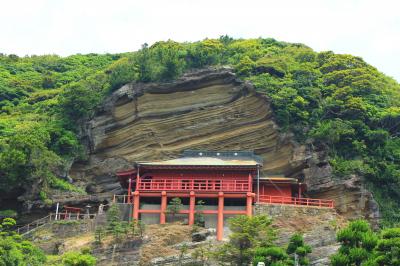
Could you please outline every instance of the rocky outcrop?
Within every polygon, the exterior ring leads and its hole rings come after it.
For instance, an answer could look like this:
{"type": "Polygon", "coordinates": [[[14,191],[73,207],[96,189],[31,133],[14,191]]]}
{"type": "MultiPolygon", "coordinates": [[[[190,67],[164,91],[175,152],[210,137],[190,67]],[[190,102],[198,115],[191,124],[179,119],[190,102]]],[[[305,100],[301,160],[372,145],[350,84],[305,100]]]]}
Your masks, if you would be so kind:
{"type": "Polygon", "coordinates": [[[291,173],[300,163],[292,160],[293,144],[288,136],[279,133],[276,125],[273,120],[273,114],[266,98],[256,93],[251,84],[239,81],[227,68],[220,70],[205,70],[189,74],[174,82],[161,84],[128,84],[115,92],[107,99],[96,116],[87,123],[84,138],[91,150],[88,162],[74,164],[70,173],[76,181],[91,182],[90,190],[94,193],[119,189],[114,175],[115,171],[132,167],[133,161],[169,159],[178,157],[184,149],[225,150],[253,150],[265,160],[263,171],[269,174],[291,173]]]}
{"type": "Polygon", "coordinates": [[[266,214],[273,218],[273,226],[278,230],[276,244],[279,246],[286,246],[291,236],[296,232],[303,234],[304,240],[306,243],[312,247],[312,253],[308,255],[311,265],[329,265],[329,257],[336,252],[340,245],[336,241],[336,232],[345,225],[346,221],[342,216],[336,213],[335,209],[284,205],[256,204],[254,207],[254,214],[266,214]]]}
{"type": "Polygon", "coordinates": [[[348,219],[364,218],[370,221],[373,227],[377,228],[378,226],[380,215],[378,205],[374,199],[372,193],[365,188],[361,177],[356,175],[351,175],[343,178],[336,178],[332,173],[332,168],[328,162],[327,149],[323,147],[316,148],[310,144],[297,156],[307,158],[307,167],[301,171],[304,177],[304,182],[307,184],[309,197],[320,198],[326,198],[334,200],[336,209],[340,214],[348,219]]]}
{"type": "Polygon", "coordinates": [[[108,97],[93,119],[87,122],[82,132],[82,138],[89,150],[89,157],[87,161],[74,163],[69,174],[77,184],[85,188],[90,194],[107,193],[120,193],[120,187],[115,176],[115,171],[131,168],[134,161],[161,160],[177,158],[184,149],[223,150],[253,150],[264,159],[262,174],[267,175],[277,174],[304,179],[309,191],[309,196],[334,199],[339,211],[349,218],[364,217],[375,219],[377,215],[376,205],[370,193],[366,191],[355,177],[344,180],[334,179],[324,149],[317,149],[310,144],[300,145],[294,142],[291,134],[280,132],[274,120],[268,98],[256,92],[250,83],[240,81],[229,69],[207,69],[187,74],[175,81],[169,83],[127,84],[108,97]]]}

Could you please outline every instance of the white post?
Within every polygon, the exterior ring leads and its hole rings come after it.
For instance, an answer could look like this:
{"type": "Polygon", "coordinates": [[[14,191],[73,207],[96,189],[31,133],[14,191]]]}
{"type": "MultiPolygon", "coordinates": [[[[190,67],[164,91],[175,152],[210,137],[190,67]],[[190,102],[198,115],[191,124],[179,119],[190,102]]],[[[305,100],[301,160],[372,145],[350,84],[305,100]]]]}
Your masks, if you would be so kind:
{"type": "Polygon", "coordinates": [[[58,220],[58,215],[59,207],[59,203],[57,203],[56,207],[56,211],[55,220],[58,220]]]}

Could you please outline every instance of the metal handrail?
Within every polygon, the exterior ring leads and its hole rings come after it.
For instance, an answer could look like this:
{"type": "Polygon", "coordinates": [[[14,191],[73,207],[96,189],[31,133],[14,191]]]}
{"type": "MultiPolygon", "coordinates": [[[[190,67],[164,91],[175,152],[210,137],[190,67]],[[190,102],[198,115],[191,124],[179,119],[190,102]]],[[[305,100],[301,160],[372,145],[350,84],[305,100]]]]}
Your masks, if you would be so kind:
{"type": "Polygon", "coordinates": [[[61,212],[57,214],[55,213],[51,213],[48,215],[16,229],[16,232],[23,235],[28,233],[33,230],[38,228],[53,221],[64,220],[77,220],[94,219],[96,216],[96,214],[86,214],[80,213],[82,214],[75,213],[65,212],[61,212]]]}
{"type": "Polygon", "coordinates": [[[43,225],[51,221],[51,214],[48,215],[42,218],[36,220],[32,222],[21,227],[18,227],[16,230],[18,234],[22,234],[26,233],[43,225]]]}
{"type": "Polygon", "coordinates": [[[310,206],[321,207],[334,208],[334,201],[332,200],[321,199],[305,198],[287,197],[283,196],[261,195],[259,195],[259,199],[260,199],[259,203],[280,204],[295,205],[310,206]]]}

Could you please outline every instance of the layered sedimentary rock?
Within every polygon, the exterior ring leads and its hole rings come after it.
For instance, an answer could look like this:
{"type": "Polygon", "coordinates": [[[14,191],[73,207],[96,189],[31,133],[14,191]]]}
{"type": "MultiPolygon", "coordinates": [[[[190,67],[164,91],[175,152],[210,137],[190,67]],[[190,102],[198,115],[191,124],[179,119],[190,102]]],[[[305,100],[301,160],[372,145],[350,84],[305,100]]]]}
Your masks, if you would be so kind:
{"type": "Polygon", "coordinates": [[[380,215],[378,205],[374,199],[372,193],[365,188],[361,177],[356,175],[352,175],[345,177],[338,178],[332,175],[332,168],[328,162],[327,149],[324,147],[315,147],[311,144],[306,146],[298,155],[298,156],[307,158],[306,167],[302,171],[304,176],[304,180],[308,187],[308,193],[311,197],[320,198],[328,198],[334,200],[336,210],[342,215],[350,219],[360,218],[364,218],[370,221],[373,227],[377,228],[378,226],[380,215]]]}
{"type": "Polygon", "coordinates": [[[93,119],[86,124],[82,134],[89,151],[89,159],[85,162],[74,163],[70,175],[74,181],[86,187],[87,191],[93,194],[119,191],[120,187],[115,176],[115,171],[131,168],[135,161],[160,160],[177,158],[183,150],[190,149],[215,150],[253,150],[265,160],[261,175],[284,175],[292,177],[301,177],[308,186],[310,194],[322,198],[332,198],[336,200],[338,209],[348,217],[363,216],[376,216],[376,209],[371,194],[364,191],[359,183],[355,182],[352,186],[345,186],[350,181],[334,180],[325,153],[314,151],[311,145],[297,145],[290,134],[280,132],[273,118],[273,113],[267,97],[257,93],[251,84],[241,81],[228,69],[207,69],[190,73],[171,83],[127,84],[108,97],[93,119]],[[364,198],[360,204],[361,193],[364,198]]]}

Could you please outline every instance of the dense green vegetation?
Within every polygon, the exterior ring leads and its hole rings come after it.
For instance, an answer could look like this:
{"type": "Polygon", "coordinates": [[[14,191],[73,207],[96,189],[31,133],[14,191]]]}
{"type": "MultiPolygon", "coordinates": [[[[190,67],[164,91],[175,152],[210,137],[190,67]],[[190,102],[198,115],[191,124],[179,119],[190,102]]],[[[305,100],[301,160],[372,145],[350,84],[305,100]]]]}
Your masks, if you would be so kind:
{"type": "Polygon", "coordinates": [[[133,220],[129,222],[120,220],[122,216],[118,204],[114,204],[110,206],[110,207],[106,214],[107,214],[107,222],[105,227],[97,227],[95,232],[95,236],[97,244],[101,244],[104,237],[111,235],[115,243],[118,243],[128,238],[132,238],[143,237],[145,228],[145,224],[138,220],[133,220]]]}
{"type": "Polygon", "coordinates": [[[213,65],[231,65],[242,78],[252,81],[259,92],[264,93],[270,98],[278,123],[282,129],[292,131],[301,143],[313,138],[315,145],[328,146],[335,176],[340,179],[354,173],[362,176],[380,204],[384,219],[389,225],[400,221],[400,130],[400,85],[359,58],[349,55],[340,55],[329,52],[316,53],[305,45],[280,42],[273,39],[260,39],[235,40],[225,35],[219,39],[207,39],[196,43],[158,42],[151,46],[145,45],[138,52],[116,55],[78,55],[62,58],[55,56],[37,56],[21,58],[11,55],[0,56],[0,191],[20,186],[22,181],[41,183],[41,188],[74,189],[71,185],[56,177],[54,173],[65,161],[84,155],[76,136],[78,122],[91,115],[104,96],[128,82],[143,82],[172,80],[188,70],[213,65]]]}
{"type": "Polygon", "coordinates": [[[85,249],[79,252],[77,251],[71,251],[63,253],[65,254],[59,255],[51,255],[47,256],[47,260],[45,265],[50,266],[92,266],[96,265],[96,263],[97,259],[93,256],[90,254],[88,249],[85,249]]]}
{"type": "Polygon", "coordinates": [[[34,266],[39,266],[43,265],[46,260],[46,256],[44,255],[43,251],[36,247],[30,242],[22,239],[22,237],[11,230],[16,224],[15,220],[11,218],[6,218],[1,221],[0,227],[0,265],[9,266],[25,266],[29,265],[34,266]]]}
{"type": "Polygon", "coordinates": [[[295,265],[296,259],[299,266],[310,265],[306,255],[311,252],[311,247],[305,244],[302,235],[296,233],[291,237],[286,249],[275,245],[274,241],[276,238],[276,230],[272,226],[272,220],[263,214],[251,217],[245,216],[237,216],[229,219],[229,227],[232,233],[229,236],[229,241],[216,249],[213,253],[214,258],[223,265],[229,265],[242,266],[251,264],[256,265],[260,262],[264,262],[266,266],[286,266],[295,265]]]}
{"type": "Polygon", "coordinates": [[[340,230],[337,234],[337,240],[342,244],[338,252],[331,257],[331,266],[349,266],[353,265],[360,266],[379,266],[381,265],[392,266],[400,264],[400,228],[390,228],[382,230],[379,234],[373,232],[370,227],[367,221],[361,220],[357,220],[350,223],[347,227],[340,230]]]}
{"type": "MultiPolygon", "coordinates": [[[[70,107],[63,107],[70,103],[69,91],[74,90],[74,93],[79,93],[80,86],[84,86],[84,81],[97,78],[96,73],[101,72],[121,56],[89,54],[91,55],[76,55],[65,58],[54,56],[36,56],[20,58],[14,55],[0,55],[0,179],[0,192],[7,192],[24,184],[26,188],[36,183],[41,190],[36,192],[41,199],[46,200],[49,188],[81,191],[64,180],[57,177],[55,173],[62,172],[64,163],[78,156],[82,153],[80,145],[76,135],[76,123],[71,120],[78,117],[70,117],[64,114],[70,107]]],[[[87,102],[94,102],[92,97],[98,97],[96,93],[89,93],[88,95],[80,94],[87,102]]],[[[91,106],[83,105],[75,102],[79,108],[89,110],[91,106]]],[[[91,91],[97,89],[92,86],[91,91]]],[[[76,108],[76,113],[80,110],[76,108]]],[[[98,82],[102,82],[99,78],[98,82]]]]}

